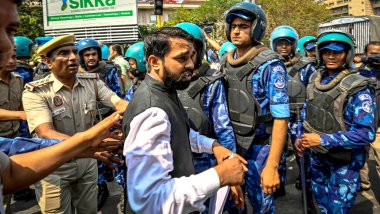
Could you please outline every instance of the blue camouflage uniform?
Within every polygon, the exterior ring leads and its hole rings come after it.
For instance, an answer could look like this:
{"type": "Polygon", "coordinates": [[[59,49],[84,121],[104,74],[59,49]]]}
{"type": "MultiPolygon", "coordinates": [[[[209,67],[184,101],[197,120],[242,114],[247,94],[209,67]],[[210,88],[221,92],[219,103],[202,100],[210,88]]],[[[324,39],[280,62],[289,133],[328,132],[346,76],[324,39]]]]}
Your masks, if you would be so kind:
{"type": "MultiPolygon", "coordinates": [[[[210,122],[215,134],[215,139],[224,147],[234,152],[236,152],[235,136],[233,130],[230,119],[228,113],[228,108],[226,98],[226,92],[223,83],[220,79],[209,85],[205,89],[202,95],[203,97],[203,110],[210,122]]],[[[204,153],[200,156],[194,156],[194,163],[196,174],[202,172],[215,166],[217,162],[216,161],[215,156],[211,154],[204,153]]]]}
{"type": "Polygon", "coordinates": [[[107,86],[120,97],[121,97],[122,92],[119,84],[119,78],[117,73],[117,69],[118,68],[114,67],[108,71],[105,77],[105,80],[104,80],[107,86]]]}
{"type": "Polygon", "coordinates": [[[37,150],[51,146],[61,142],[62,140],[49,139],[31,138],[25,138],[19,137],[12,139],[8,138],[0,137],[0,150],[4,153],[9,156],[25,153],[37,150]]]}
{"type": "MultiPolygon", "coordinates": [[[[108,87],[120,97],[122,93],[121,90],[119,83],[119,78],[117,74],[117,68],[115,67],[111,68],[113,69],[109,69],[105,76],[103,80],[108,87]]],[[[106,177],[105,173],[106,169],[106,165],[104,163],[99,161],[98,164],[98,184],[106,184],[106,177]]]]}
{"type": "MultiPolygon", "coordinates": [[[[360,187],[359,180],[360,170],[363,166],[365,159],[365,146],[374,140],[375,135],[374,116],[374,111],[376,105],[373,91],[367,87],[348,98],[344,114],[344,118],[347,132],[339,132],[331,134],[324,134],[320,136],[321,142],[321,146],[328,148],[343,148],[352,149],[352,161],[348,164],[334,164],[311,152],[311,161],[310,165],[312,180],[312,188],[315,199],[322,213],[349,213],[350,209],[354,203],[356,194],[360,187]]],[[[338,72],[331,76],[327,76],[327,71],[322,76],[321,85],[327,84],[338,75],[338,72]]]]}
{"type": "MultiPolygon", "coordinates": [[[[270,112],[274,119],[287,118],[290,116],[289,105],[289,99],[287,91],[286,72],[286,68],[283,62],[278,59],[273,59],[263,63],[252,77],[252,93],[262,108],[262,114],[264,115],[269,112],[270,112]]],[[[252,145],[244,158],[248,161],[248,171],[246,174],[246,186],[249,198],[253,207],[254,213],[275,213],[275,207],[273,201],[273,194],[266,194],[265,196],[261,185],[261,173],[265,166],[269,153],[270,147],[271,135],[266,133],[266,124],[264,123],[258,125],[255,131],[255,137],[258,137],[267,139],[268,143],[267,145],[252,145]]]]}

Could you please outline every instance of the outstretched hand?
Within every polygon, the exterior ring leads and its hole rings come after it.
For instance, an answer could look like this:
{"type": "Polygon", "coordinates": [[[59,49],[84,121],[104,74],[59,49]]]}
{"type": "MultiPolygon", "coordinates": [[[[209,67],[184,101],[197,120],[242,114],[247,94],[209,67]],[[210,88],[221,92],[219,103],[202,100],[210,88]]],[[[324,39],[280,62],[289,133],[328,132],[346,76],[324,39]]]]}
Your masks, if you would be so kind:
{"type": "Polygon", "coordinates": [[[116,151],[117,151],[123,143],[124,137],[120,129],[122,125],[117,122],[123,118],[116,112],[111,115],[88,130],[81,133],[81,135],[86,143],[82,153],[77,157],[85,158],[83,157],[91,158],[95,158],[100,160],[104,162],[111,168],[111,161],[117,162],[121,163],[121,160],[110,153],[116,151]],[[117,129],[111,133],[111,128],[117,129]]]}

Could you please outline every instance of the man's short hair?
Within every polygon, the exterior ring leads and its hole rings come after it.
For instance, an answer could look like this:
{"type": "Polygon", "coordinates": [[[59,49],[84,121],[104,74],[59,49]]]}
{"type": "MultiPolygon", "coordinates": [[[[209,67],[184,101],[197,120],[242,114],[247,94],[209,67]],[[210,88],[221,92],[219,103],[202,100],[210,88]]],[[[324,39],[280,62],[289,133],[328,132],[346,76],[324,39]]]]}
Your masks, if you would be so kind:
{"type": "Polygon", "coordinates": [[[368,43],[365,47],[364,52],[367,53],[368,51],[369,46],[373,45],[376,46],[380,46],[380,41],[372,41],[368,43]]]}
{"type": "Polygon", "coordinates": [[[149,56],[153,55],[161,59],[163,59],[165,55],[169,52],[170,52],[170,44],[169,39],[175,38],[182,39],[183,39],[190,42],[190,43],[194,43],[194,37],[182,29],[177,27],[163,27],[156,30],[154,31],[144,39],[144,49],[145,57],[147,60],[149,56]]]}
{"type": "Polygon", "coordinates": [[[123,47],[122,49],[121,45],[115,44],[113,45],[111,45],[112,50],[117,52],[118,54],[118,55],[122,56],[123,54],[123,47]]]}

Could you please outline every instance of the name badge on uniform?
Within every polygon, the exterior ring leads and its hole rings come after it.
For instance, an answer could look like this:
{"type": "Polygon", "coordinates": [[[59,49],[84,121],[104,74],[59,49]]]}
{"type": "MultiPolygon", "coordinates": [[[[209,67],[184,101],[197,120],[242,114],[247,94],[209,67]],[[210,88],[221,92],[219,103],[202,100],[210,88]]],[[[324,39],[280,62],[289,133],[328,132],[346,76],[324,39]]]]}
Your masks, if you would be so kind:
{"type": "Polygon", "coordinates": [[[59,108],[53,111],[52,114],[53,117],[65,112],[66,110],[66,108],[64,107],[60,107],[62,108],[59,108]]]}

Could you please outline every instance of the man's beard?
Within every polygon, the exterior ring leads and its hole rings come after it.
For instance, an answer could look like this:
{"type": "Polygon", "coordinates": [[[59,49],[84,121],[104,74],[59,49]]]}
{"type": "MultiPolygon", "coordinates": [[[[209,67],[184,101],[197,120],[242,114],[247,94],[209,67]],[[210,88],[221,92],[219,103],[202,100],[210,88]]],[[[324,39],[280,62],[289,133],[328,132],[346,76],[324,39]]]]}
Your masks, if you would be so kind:
{"type": "Polygon", "coordinates": [[[170,70],[164,65],[164,70],[165,76],[164,81],[164,85],[174,90],[183,90],[187,88],[190,84],[191,81],[184,81],[182,80],[184,76],[188,75],[192,76],[193,72],[194,71],[189,70],[185,70],[178,78],[173,77],[172,73],[168,71],[170,70]]]}

